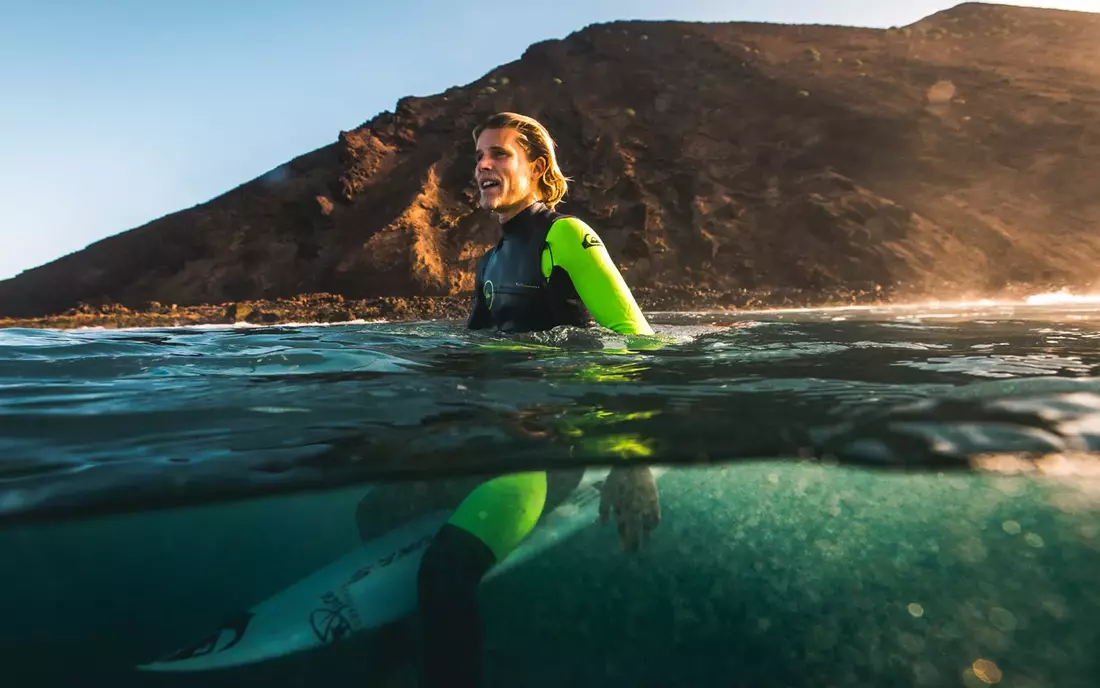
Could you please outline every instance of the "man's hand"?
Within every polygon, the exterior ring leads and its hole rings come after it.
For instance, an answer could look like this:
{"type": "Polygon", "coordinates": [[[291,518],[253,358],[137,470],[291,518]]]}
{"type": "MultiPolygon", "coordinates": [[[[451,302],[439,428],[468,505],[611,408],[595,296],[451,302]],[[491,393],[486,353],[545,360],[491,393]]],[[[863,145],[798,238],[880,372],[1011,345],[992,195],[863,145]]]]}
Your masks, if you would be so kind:
{"type": "Polygon", "coordinates": [[[648,466],[613,467],[601,491],[599,514],[601,524],[607,524],[612,508],[615,512],[621,544],[626,551],[634,551],[638,550],[645,536],[659,524],[661,516],[658,493],[655,480],[648,466]]]}

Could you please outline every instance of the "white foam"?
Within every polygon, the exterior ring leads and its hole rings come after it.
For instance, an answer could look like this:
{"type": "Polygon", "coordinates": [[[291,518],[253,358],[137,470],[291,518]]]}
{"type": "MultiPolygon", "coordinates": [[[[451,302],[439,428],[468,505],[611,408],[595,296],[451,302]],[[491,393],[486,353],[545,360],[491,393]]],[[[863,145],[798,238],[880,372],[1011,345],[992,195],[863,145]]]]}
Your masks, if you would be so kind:
{"type": "Polygon", "coordinates": [[[102,332],[150,331],[177,330],[210,330],[267,329],[309,327],[327,327],[351,325],[388,324],[390,320],[384,319],[366,320],[365,318],[346,321],[334,322],[290,322],[271,324],[260,324],[245,322],[225,323],[185,324],[150,326],[116,327],[90,326],[83,326],[71,328],[35,328],[43,331],[62,332],[87,331],[102,332]]]}
{"type": "Polygon", "coordinates": [[[1050,305],[1074,303],[1075,304],[1100,304],[1100,294],[1077,295],[1070,293],[1067,289],[1063,289],[1056,292],[1051,292],[1032,295],[1025,299],[1026,305],[1050,305]]]}

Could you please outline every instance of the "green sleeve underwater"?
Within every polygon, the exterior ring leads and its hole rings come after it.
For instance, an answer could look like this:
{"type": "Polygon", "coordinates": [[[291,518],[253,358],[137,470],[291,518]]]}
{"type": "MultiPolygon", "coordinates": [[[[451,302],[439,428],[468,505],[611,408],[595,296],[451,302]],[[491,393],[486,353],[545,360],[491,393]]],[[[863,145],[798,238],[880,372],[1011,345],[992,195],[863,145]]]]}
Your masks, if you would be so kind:
{"type": "Polygon", "coordinates": [[[602,326],[621,334],[654,334],[626,283],[597,234],[584,222],[575,218],[563,218],[554,222],[547,235],[548,250],[543,253],[542,267],[544,276],[548,277],[556,265],[568,273],[579,296],[595,320],[602,326]]]}

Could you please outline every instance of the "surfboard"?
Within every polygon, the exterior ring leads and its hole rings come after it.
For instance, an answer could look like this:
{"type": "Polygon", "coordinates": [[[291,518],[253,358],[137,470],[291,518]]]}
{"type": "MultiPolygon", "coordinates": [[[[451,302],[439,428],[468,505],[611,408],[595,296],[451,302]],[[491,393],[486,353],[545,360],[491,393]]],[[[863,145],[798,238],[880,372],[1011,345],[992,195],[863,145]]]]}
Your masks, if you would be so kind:
{"type": "MultiPolygon", "coordinates": [[[[438,511],[414,519],[366,543],[337,560],[307,576],[230,620],[196,642],[155,661],[137,666],[140,670],[166,672],[204,671],[248,665],[336,643],[358,633],[375,629],[414,613],[417,605],[417,575],[421,558],[434,535],[450,516],[451,511],[438,511]]],[[[608,473],[608,468],[588,468],[580,483],[558,507],[544,515],[530,535],[509,556],[490,570],[482,583],[505,574],[597,521],[600,489],[608,473]]],[[[665,471],[657,467],[650,467],[656,479],[665,471]]]]}

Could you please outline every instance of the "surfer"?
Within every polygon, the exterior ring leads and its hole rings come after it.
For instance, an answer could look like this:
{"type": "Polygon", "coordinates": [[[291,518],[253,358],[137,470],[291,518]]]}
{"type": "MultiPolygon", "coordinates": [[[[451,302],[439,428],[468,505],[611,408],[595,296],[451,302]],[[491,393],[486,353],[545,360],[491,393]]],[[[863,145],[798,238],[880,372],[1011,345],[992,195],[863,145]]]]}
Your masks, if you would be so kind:
{"type": "MultiPolygon", "coordinates": [[[[474,174],[481,208],[490,211],[501,224],[501,239],[477,263],[474,300],[466,324],[469,329],[494,328],[502,332],[544,331],[560,325],[588,326],[590,315],[601,325],[621,334],[654,334],[598,234],[582,220],[554,210],[567,191],[567,179],[559,168],[553,142],[546,128],[533,118],[505,111],[492,116],[474,130],[476,164],[474,174]]],[[[503,559],[532,531],[543,512],[578,483],[583,470],[508,474],[479,483],[467,494],[427,548],[418,575],[418,595],[423,623],[424,654],[423,686],[475,687],[481,674],[482,638],[476,596],[480,580],[495,563],[503,559]]],[[[627,551],[638,548],[645,534],[659,524],[660,510],[655,480],[647,466],[613,467],[601,491],[600,520],[605,524],[614,512],[622,545],[627,551]]]]}

